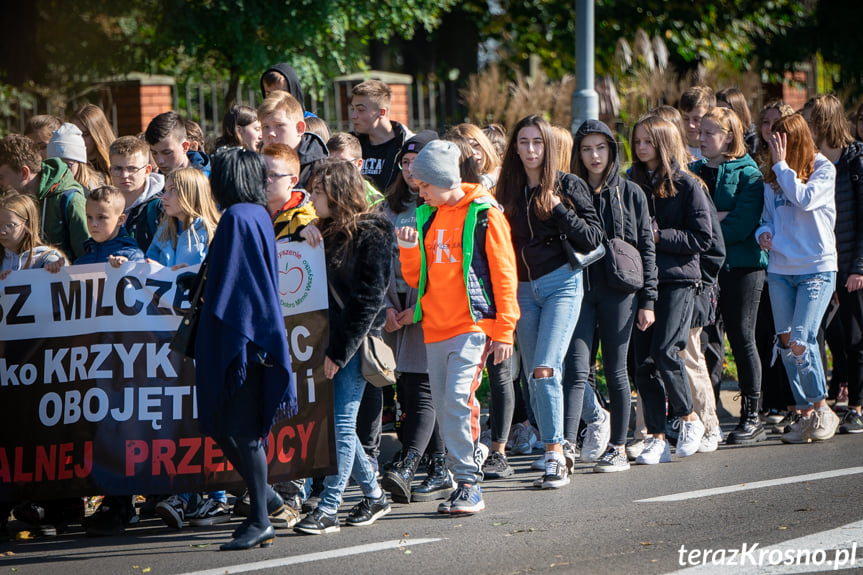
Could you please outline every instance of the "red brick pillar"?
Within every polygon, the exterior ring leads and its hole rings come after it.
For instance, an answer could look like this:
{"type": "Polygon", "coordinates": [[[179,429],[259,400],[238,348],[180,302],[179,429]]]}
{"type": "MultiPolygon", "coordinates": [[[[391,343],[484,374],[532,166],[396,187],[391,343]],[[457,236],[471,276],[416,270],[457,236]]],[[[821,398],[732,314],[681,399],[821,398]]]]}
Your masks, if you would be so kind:
{"type": "Polygon", "coordinates": [[[171,110],[173,101],[172,89],[175,82],[173,78],[165,76],[153,76],[133,74],[126,80],[108,83],[103,94],[103,108],[109,116],[113,107],[116,106],[117,124],[117,136],[134,135],[144,131],[149,123],[155,116],[171,110]]]}

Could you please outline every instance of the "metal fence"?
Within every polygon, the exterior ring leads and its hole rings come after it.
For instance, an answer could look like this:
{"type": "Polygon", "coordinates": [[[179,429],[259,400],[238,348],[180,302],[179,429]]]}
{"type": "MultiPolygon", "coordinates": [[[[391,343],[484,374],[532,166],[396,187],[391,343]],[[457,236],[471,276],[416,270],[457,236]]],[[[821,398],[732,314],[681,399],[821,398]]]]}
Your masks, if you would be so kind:
{"type": "MultiPolygon", "coordinates": [[[[462,86],[455,82],[431,79],[420,79],[408,85],[408,127],[415,132],[424,129],[444,130],[448,126],[465,121],[467,111],[458,92],[462,86]]],[[[207,138],[215,138],[220,134],[223,117],[227,110],[228,96],[228,83],[223,81],[180,81],[172,87],[173,108],[185,116],[199,123],[207,138]]],[[[95,87],[87,95],[68,101],[65,110],[45,99],[30,95],[20,99],[14,98],[0,104],[0,124],[3,132],[0,136],[10,133],[23,133],[27,122],[33,115],[42,114],[71,115],[71,111],[88,101],[101,105],[99,88],[95,87]]],[[[348,97],[352,82],[336,82],[327,85],[321,100],[307,95],[305,107],[327,121],[331,132],[352,130],[348,97]]],[[[262,99],[259,86],[242,83],[237,87],[234,103],[257,107],[262,99]]],[[[117,110],[114,106],[104,110],[116,131],[117,125],[117,110]]]]}

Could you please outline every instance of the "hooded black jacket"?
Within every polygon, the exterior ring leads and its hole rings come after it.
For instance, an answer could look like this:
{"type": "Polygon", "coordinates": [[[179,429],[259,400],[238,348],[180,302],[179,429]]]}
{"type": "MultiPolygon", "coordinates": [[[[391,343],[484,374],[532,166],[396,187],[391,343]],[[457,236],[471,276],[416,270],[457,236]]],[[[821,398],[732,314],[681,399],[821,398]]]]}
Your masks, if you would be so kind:
{"type": "Polygon", "coordinates": [[[299,157],[300,163],[300,172],[297,187],[305,189],[315,164],[317,162],[328,157],[329,153],[325,143],[317,134],[307,131],[302,136],[301,142],[296,151],[299,157]]]}
{"type": "MultiPolygon", "coordinates": [[[[590,134],[602,134],[609,142],[609,158],[612,163],[607,179],[600,192],[592,194],[593,203],[603,227],[606,238],[621,238],[636,248],[641,255],[644,275],[644,287],[637,293],[639,309],[653,309],[657,294],[657,272],[655,260],[655,249],[648,205],[645,194],[636,183],[620,179],[619,172],[618,145],[610,129],[602,122],[595,120],[586,120],[575,133],[573,153],[577,154],[583,139],[590,134]]],[[[607,274],[605,265],[593,265],[588,268],[592,287],[608,285],[605,277],[595,281],[596,276],[607,274]]]]}
{"type": "Polygon", "coordinates": [[[659,230],[659,241],[655,243],[657,272],[659,283],[674,283],[699,284],[702,278],[700,262],[700,254],[710,248],[713,241],[711,218],[712,203],[706,192],[694,177],[680,169],[674,161],[672,179],[677,192],[674,196],[663,198],[655,196],[653,191],[657,182],[638,182],[646,194],[651,215],[656,219],[659,230]]]}
{"type": "Polygon", "coordinates": [[[863,274],[863,194],[863,180],[863,143],[855,141],[845,148],[836,164],[836,178],[835,193],[836,215],[835,232],[839,275],[846,279],[849,274],[863,274]]]}
{"type": "Polygon", "coordinates": [[[286,79],[288,86],[288,90],[301,105],[305,113],[304,96],[297,74],[293,67],[286,63],[280,63],[269,68],[262,74],[260,84],[262,96],[266,99],[266,94],[263,83],[263,78],[268,72],[273,71],[277,72],[286,79]]]}

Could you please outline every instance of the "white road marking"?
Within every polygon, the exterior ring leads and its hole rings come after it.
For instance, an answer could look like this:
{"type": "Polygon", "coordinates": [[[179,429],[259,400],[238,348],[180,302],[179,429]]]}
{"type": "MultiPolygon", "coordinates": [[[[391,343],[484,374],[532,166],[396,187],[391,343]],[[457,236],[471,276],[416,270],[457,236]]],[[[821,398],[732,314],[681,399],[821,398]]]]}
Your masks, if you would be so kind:
{"type": "Polygon", "coordinates": [[[413,546],[440,541],[441,539],[406,539],[381,542],[313,553],[237,565],[221,567],[188,573],[182,575],[221,575],[241,573],[294,565],[373,552],[378,551],[413,546]]]}
{"type": "Polygon", "coordinates": [[[863,467],[848,468],[810,474],[732,485],[728,486],[680,493],[644,499],[636,500],[635,503],[651,503],[680,501],[750,490],[802,482],[839,477],[863,473],[863,467]]]}
{"type": "MultiPolygon", "coordinates": [[[[713,565],[717,550],[712,550],[710,561],[703,565],[697,560],[687,564],[698,563],[698,565],[676,571],[669,575],[760,575],[806,573],[847,570],[863,568],[863,520],[830,530],[816,533],[766,547],[758,547],[749,555],[754,558],[754,562],[747,558],[744,565],[740,565],[742,556],[737,554],[736,565],[713,565]]],[[[746,545],[750,551],[755,544],[746,545]]],[[[679,551],[676,561],[680,561],[679,551]]],[[[729,553],[724,558],[729,559],[729,553]]]]}

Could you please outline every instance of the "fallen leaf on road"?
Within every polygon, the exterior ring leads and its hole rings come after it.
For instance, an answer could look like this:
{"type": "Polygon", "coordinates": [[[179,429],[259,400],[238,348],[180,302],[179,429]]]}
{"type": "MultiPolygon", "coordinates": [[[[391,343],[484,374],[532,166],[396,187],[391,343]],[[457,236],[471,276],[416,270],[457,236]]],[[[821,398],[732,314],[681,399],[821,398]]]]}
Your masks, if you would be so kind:
{"type": "Polygon", "coordinates": [[[793,510],[796,512],[805,512],[814,511],[814,509],[812,508],[801,508],[793,510]]]}
{"type": "Polygon", "coordinates": [[[8,551],[1,554],[0,553],[0,557],[10,557],[15,555],[15,553],[11,551],[8,551]]]}
{"type": "Polygon", "coordinates": [[[29,540],[33,539],[33,537],[30,531],[21,531],[16,534],[16,540],[29,540]]]}
{"type": "Polygon", "coordinates": [[[496,522],[491,525],[496,526],[508,525],[510,523],[508,522],[496,522]]]}
{"type": "Polygon", "coordinates": [[[190,547],[197,548],[205,548],[211,545],[212,544],[207,543],[205,544],[191,544],[190,547]]]}
{"type": "Polygon", "coordinates": [[[410,549],[406,549],[404,552],[405,556],[406,555],[412,554],[412,551],[410,549]]]}
{"type": "Polygon", "coordinates": [[[643,541],[639,543],[643,546],[649,546],[653,544],[650,542],[643,541]]]}
{"type": "Polygon", "coordinates": [[[149,567],[145,567],[147,568],[142,569],[142,573],[147,573],[151,571],[151,568],[149,567]]]}
{"type": "Polygon", "coordinates": [[[780,526],[779,525],[778,530],[787,530],[787,526],[780,526]]]}

